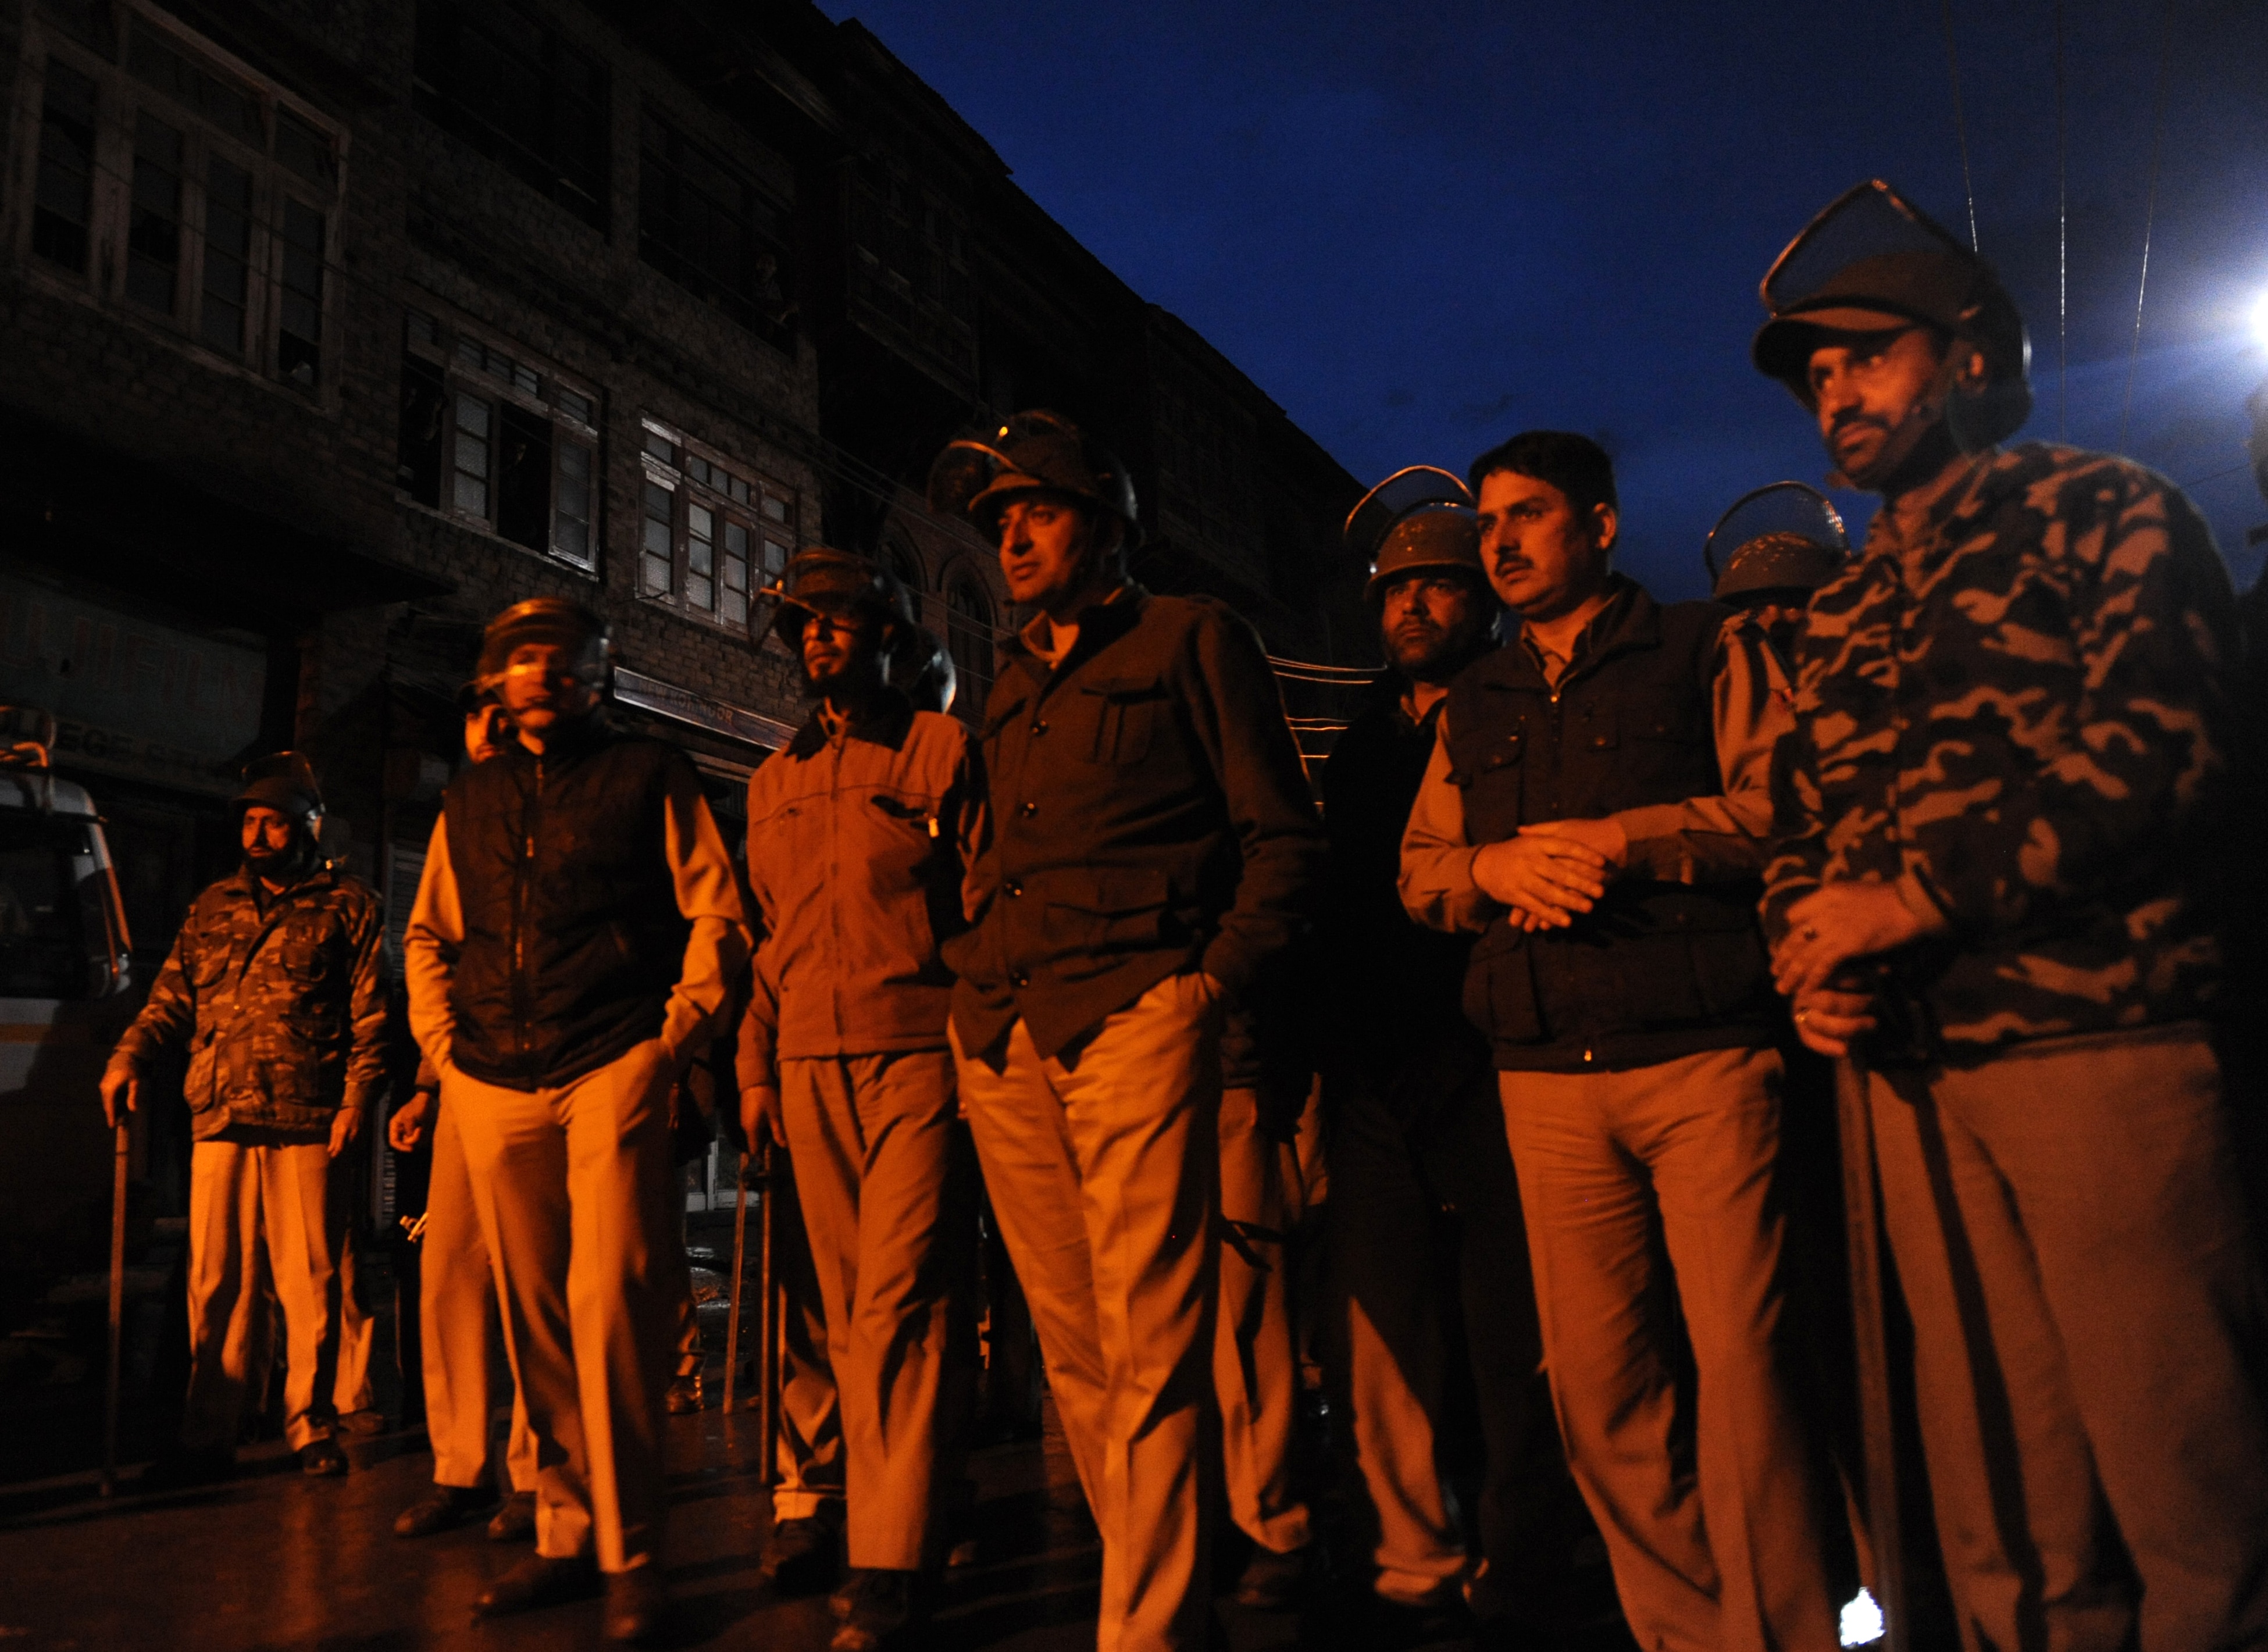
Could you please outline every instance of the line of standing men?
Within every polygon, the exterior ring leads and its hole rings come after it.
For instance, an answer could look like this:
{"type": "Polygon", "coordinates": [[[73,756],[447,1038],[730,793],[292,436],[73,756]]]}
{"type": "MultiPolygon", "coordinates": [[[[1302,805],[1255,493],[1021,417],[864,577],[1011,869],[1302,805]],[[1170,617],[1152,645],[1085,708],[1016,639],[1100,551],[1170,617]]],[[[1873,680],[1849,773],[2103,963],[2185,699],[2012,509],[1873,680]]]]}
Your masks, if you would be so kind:
{"type": "Polygon", "coordinates": [[[1382,565],[1376,600],[1401,683],[1331,775],[1331,864],[1259,641],[1222,607],[1144,591],[1123,571],[1138,523],[1123,467],[1065,421],[1029,414],[939,459],[932,496],[996,537],[1012,599],[1030,608],[975,739],[893,694],[888,587],[855,558],[809,553],[789,594],[815,716],[752,788],[751,914],[683,757],[600,723],[604,630],[572,605],[539,598],[498,616],[482,652],[518,738],[451,786],[409,930],[413,1027],[458,1126],[535,1450],[537,1551],[483,1597],[497,1612],[606,1586],[609,1634],[641,1640],[661,1621],[659,1421],[674,1309],[666,1101],[677,1073],[731,1021],[732,981],[755,955],[739,1056],[747,1121],[794,1145],[841,1421],[850,1575],[835,1598],[845,1652],[903,1639],[937,1548],[952,1386],[946,1232],[963,1196],[951,1116],[965,1115],[1105,1550],[1098,1645],[1110,1651],[1204,1643],[1220,1263],[1222,1032],[1232,1006],[1267,1024],[1324,887],[1336,988],[1392,955],[1459,995],[1485,1055],[1431,1002],[1407,1005],[1410,1034],[1331,1054],[1355,1174],[1333,1301],[1382,1585],[1422,1604],[1452,1577],[1438,1487],[1422,1483],[1441,1303],[1396,1312],[1377,1281],[1378,1246],[1438,1205],[1440,1143],[1473,1140],[1491,1068],[1513,1184],[1476,1160],[1459,1235],[1471,1320],[1509,1311],[1488,1372],[1484,1581],[1528,1606],[1544,1515],[1569,1472],[1603,1536],[1627,1618],[1646,1645],[1833,1647],[1826,1540],[1843,1516],[1788,1377],[1781,1002],[1820,1054],[1860,1055],[1890,1243],[1916,1322],[1925,1454],[1964,1645],[2206,1648],[2268,1634],[2268,1435],[2254,1377],[2262,1311],[2209,1030],[2220,969],[2209,892],[2225,849],[2235,606],[2203,525],[2175,489],[2125,462],[2041,445],[1998,451],[2023,415],[2021,326],[1989,268],[1879,184],[1838,201],[1774,267],[1755,358],[1811,409],[1844,475],[1886,498],[1866,548],[1812,600],[1790,686],[1757,622],[1708,604],[1660,604],[1610,566],[1620,515],[1608,458],[1584,437],[1531,431],[1484,454],[1468,478],[1478,570],[1518,628],[1493,650],[1464,551],[1382,565]],[[1410,920],[1474,940],[1427,953],[1380,901],[1389,865],[1410,920]],[[1565,1466],[1538,1423],[1538,1353],[1565,1466]],[[1519,1220],[1532,1294],[1505,1246],[1519,1220]]]}

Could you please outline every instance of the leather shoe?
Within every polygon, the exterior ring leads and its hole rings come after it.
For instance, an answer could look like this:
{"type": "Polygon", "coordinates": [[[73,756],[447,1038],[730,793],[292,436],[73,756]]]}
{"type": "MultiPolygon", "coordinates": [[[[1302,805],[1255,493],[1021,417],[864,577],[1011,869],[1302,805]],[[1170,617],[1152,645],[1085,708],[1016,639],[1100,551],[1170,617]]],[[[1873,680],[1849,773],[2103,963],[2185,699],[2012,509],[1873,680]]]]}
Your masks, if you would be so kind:
{"type": "Polygon", "coordinates": [[[777,1594],[784,1597],[808,1596],[828,1589],[834,1581],[839,1566],[839,1540],[835,1522],[821,1517],[782,1520],[774,1527],[761,1569],[761,1577],[777,1594]]]}
{"type": "Polygon", "coordinates": [[[603,1627],[608,1639],[619,1642],[644,1643],[659,1634],[666,1613],[669,1598],[659,1568],[651,1564],[627,1571],[605,1574],[606,1600],[603,1627]]]}
{"type": "Polygon", "coordinates": [[[532,1538],[535,1530],[534,1495],[530,1492],[514,1491],[507,1497],[487,1524],[486,1534],[490,1540],[497,1542],[521,1541],[532,1538]]]}
{"type": "Polygon", "coordinates": [[[1256,1546],[1238,1581],[1233,1597],[1236,1604],[1254,1611],[1285,1612],[1299,1605],[1306,1594],[1312,1574],[1312,1551],[1309,1546],[1283,1553],[1256,1546]]]}
{"type": "Polygon", "coordinates": [[[435,1484],[423,1497],[398,1514],[392,1527],[396,1537],[409,1538],[424,1537],[455,1527],[494,1501],[493,1493],[484,1487],[460,1487],[435,1484]]]}
{"type": "Polygon", "coordinates": [[[326,1436],[310,1442],[297,1451],[297,1458],[301,1472],[309,1477],[323,1478],[344,1476],[350,1468],[346,1455],[335,1439],[326,1436]]]}
{"type": "Polygon", "coordinates": [[[672,1381],[666,1395],[666,1407],[667,1413],[673,1415],[689,1414],[703,1410],[704,1406],[704,1390],[701,1373],[696,1372],[690,1375],[678,1377],[672,1381]]]}
{"type": "Polygon", "coordinates": [[[533,1555],[521,1560],[494,1582],[474,1604],[475,1615],[482,1618],[503,1616],[586,1597],[594,1592],[598,1574],[590,1556],[557,1558],[533,1555]]]}

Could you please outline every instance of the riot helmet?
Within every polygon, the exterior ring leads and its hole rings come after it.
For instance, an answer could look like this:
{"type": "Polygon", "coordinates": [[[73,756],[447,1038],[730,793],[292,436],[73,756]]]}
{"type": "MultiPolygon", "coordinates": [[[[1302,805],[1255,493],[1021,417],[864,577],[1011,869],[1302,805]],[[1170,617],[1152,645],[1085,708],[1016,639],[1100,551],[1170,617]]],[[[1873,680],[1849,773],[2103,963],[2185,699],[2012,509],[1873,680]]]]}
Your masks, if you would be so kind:
{"type": "Polygon", "coordinates": [[[821,546],[805,548],[791,559],[784,574],[771,629],[794,652],[803,630],[815,614],[865,613],[883,623],[884,647],[894,628],[912,628],[918,625],[912,594],[895,574],[877,562],[859,554],[821,546]]]}
{"type": "Polygon", "coordinates": [[[303,753],[286,751],[254,759],[243,767],[241,786],[232,804],[239,810],[255,805],[268,807],[313,830],[325,813],[319,780],[311,760],[303,753]]]}
{"type": "Polygon", "coordinates": [[[273,811],[290,823],[289,846],[280,853],[247,838],[243,852],[246,863],[254,873],[279,884],[292,882],[322,865],[325,858],[321,846],[325,810],[319,780],[312,762],[304,753],[287,750],[253,760],[244,767],[241,785],[232,803],[240,823],[247,810],[257,806],[273,811]]]}
{"type": "Polygon", "coordinates": [[[614,650],[607,622],[584,606],[562,597],[543,596],[523,600],[500,612],[485,627],[475,681],[492,689],[500,688],[513,651],[521,647],[538,642],[558,646],[577,660],[575,675],[596,694],[602,695],[608,686],[614,650]]]}
{"type": "Polygon", "coordinates": [[[1705,541],[1703,554],[1715,600],[1742,606],[1737,599],[1768,592],[1811,592],[1830,581],[1845,566],[1850,549],[1843,519],[1825,495],[1808,484],[1793,481],[1771,483],[1742,495],[1720,518],[1705,541]]]}
{"type": "Polygon", "coordinates": [[[2020,312],[1992,266],[1881,180],[1855,186],[1819,213],[1777,258],[1760,285],[1770,319],[1754,338],[1751,358],[1761,371],[1783,382],[1807,408],[1816,408],[1808,381],[1811,352],[1833,334],[1889,332],[1919,323],[1981,351],[1987,371],[1983,386],[1951,393],[1945,407],[1948,431],[1963,452],[1977,452],[2013,435],[2030,412],[2029,342],[2020,312]]]}
{"type": "Polygon", "coordinates": [[[1122,462],[1071,420],[1048,410],[1020,412],[983,437],[962,438],[951,442],[932,464],[927,481],[927,501],[932,511],[968,519],[989,538],[997,536],[998,518],[1009,501],[1019,495],[1044,492],[1068,496],[1122,520],[1124,529],[1122,548],[1129,551],[1139,541],[1140,525],[1131,477],[1122,462]]]}
{"type": "Polygon", "coordinates": [[[1480,591],[1492,597],[1480,549],[1480,531],[1471,494],[1462,481],[1440,468],[1416,465],[1394,473],[1366,493],[1350,513],[1343,532],[1346,545],[1370,569],[1364,597],[1373,607],[1382,604],[1388,586],[1418,571],[1454,571],[1466,574],[1480,591]]]}

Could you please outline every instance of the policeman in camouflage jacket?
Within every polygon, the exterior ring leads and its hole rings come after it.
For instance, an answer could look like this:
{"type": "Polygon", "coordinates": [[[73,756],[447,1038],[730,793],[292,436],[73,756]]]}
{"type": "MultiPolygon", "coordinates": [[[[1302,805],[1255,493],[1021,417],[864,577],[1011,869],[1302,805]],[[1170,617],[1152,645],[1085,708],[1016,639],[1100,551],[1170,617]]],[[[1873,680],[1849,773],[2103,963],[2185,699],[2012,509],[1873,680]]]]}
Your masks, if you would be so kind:
{"type": "Polygon", "coordinates": [[[2207,1023],[2221,972],[2213,902],[2226,879],[2236,614],[2227,576],[2199,515],[2170,483],[2123,459],[2039,444],[1998,451],[2026,408],[2021,322],[1990,268],[1878,183],[1851,192],[1775,266],[1755,356],[1812,409],[1842,475],[1885,499],[1860,555],[1815,596],[1797,660],[1796,728],[1775,753],[1776,852],[1764,903],[1777,977],[1812,1048],[1860,1056],[1889,1238],[1914,1324],[1917,1402],[1941,1546],[1965,1647],[2200,1648],[2258,1644],[2268,1633],[2268,1421],[2254,1379],[2264,1314],[2207,1023]]]}
{"type": "Polygon", "coordinates": [[[328,1405],[335,1390],[344,1252],[358,1156],[341,1159],[369,1117],[383,1081],[388,1006],[380,901],[369,885],[328,865],[315,842],[322,803],[304,762],[287,761],[250,782],[240,797],[245,865],[196,897],[141,1013],[119,1043],[102,1084],[113,1116],[137,1104],[139,1088],[166,1054],[188,1046],[186,1098],[192,1117],[189,1291],[192,1369],[179,1454],[165,1463],[161,1478],[204,1479],[224,1472],[230,1464],[248,1384],[261,1254],[283,1313],[286,1349],[285,1436],[310,1475],[345,1472],[328,1405]]]}

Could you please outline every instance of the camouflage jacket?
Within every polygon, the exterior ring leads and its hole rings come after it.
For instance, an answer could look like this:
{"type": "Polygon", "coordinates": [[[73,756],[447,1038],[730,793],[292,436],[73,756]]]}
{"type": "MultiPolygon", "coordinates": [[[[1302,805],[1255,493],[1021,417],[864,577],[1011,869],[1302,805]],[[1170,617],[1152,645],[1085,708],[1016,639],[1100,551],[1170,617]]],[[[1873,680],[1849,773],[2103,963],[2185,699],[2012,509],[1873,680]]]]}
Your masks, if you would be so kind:
{"type": "Polygon", "coordinates": [[[322,870],[266,899],[263,912],[248,872],[241,870],[206,888],[193,903],[144,1009],[121,1040],[111,1063],[146,1076],[161,1054],[186,1045],[188,1062],[185,1090],[196,1140],[210,1139],[232,1125],[261,1127],[308,1141],[327,1140],[335,1113],[343,1107],[367,1109],[385,1075],[388,1002],[381,906],[370,886],[346,874],[322,870]]]}
{"type": "Polygon", "coordinates": [[[1765,924],[1777,941],[1789,905],[1824,881],[1884,880],[1945,921],[1940,932],[1891,959],[1875,1058],[1975,1058],[2014,1042],[2195,1017],[2214,1002],[2221,967],[2214,909],[2233,738],[2229,675],[2240,660],[2235,598],[2205,521],[2175,486],[2126,460],[2058,446],[2031,444],[1979,455],[1907,525],[1880,514],[1860,554],[1814,598],[1796,664],[1796,728],[1776,750],[1772,778],[1777,849],[1766,874],[1765,924]]]}

